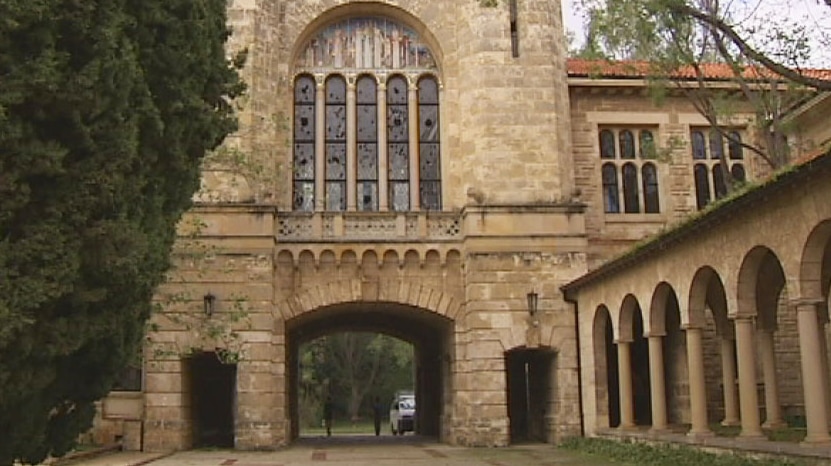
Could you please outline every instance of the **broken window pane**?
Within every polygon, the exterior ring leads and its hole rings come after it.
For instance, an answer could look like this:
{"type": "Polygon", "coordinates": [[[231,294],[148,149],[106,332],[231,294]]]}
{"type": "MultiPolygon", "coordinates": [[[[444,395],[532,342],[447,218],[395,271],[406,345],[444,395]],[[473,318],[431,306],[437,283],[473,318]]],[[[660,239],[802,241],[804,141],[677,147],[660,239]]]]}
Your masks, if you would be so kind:
{"type": "Polygon", "coordinates": [[[358,180],[378,180],[378,169],[377,144],[358,144],[357,148],[358,156],[358,180]]]}
{"type": "Polygon", "coordinates": [[[345,144],[326,144],[326,164],[327,180],[346,180],[346,148],[345,144]]]}
{"type": "Polygon", "coordinates": [[[422,143],[420,147],[421,154],[420,161],[420,175],[422,180],[429,181],[436,181],[440,180],[439,148],[439,144],[422,143]]]}
{"type": "Polygon", "coordinates": [[[314,160],[315,155],[314,144],[308,143],[301,144],[295,144],[294,156],[294,180],[314,180],[314,169],[315,165],[314,160]]]}
{"type": "Polygon", "coordinates": [[[409,144],[389,144],[389,179],[393,180],[404,181],[409,179],[409,144]]]}
{"type": "Polygon", "coordinates": [[[377,186],[377,182],[359,182],[357,187],[358,203],[358,210],[363,211],[378,211],[377,186]]]}
{"type": "Polygon", "coordinates": [[[294,182],[294,192],[293,209],[297,211],[303,211],[310,212],[314,210],[314,182],[294,182]]]}

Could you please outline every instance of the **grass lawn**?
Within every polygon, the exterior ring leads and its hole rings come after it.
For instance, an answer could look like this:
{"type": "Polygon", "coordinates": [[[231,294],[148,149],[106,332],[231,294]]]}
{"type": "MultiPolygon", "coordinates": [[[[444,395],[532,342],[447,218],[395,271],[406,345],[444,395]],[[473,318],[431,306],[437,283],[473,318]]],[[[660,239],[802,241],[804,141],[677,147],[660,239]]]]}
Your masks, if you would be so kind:
{"type": "MultiPolygon", "coordinates": [[[[767,429],[761,429],[770,441],[780,441],[797,443],[803,441],[807,433],[806,428],[802,427],[787,427],[775,430],[767,429]]],[[[741,431],[741,427],[737,426],[732,426],[726,427],[719,424],[711,424],[711,429],[716,436],[727,437],[735,437],[739,435],[741,431]]]]}

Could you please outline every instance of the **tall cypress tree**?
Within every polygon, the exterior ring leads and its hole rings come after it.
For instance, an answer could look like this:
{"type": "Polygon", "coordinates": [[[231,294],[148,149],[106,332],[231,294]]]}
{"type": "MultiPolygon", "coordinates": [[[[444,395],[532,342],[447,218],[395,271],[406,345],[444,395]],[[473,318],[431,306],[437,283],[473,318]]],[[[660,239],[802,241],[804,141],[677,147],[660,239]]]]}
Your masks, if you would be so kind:
{"type": "Polygon", "coordinates": [[[107,394],[119,372],[138,351],[154,291],[168,267],[176,225],[198,185],[201,159],[236,127],[229,101],[243,90],[237,74],[226,60],[224,45],[227,37],[225,0],[5,0],[0,3],[0,465],[10,465],[16,460],[32,463],[69,451],[79,434],[91,426],[95,401],[107,394]]]}

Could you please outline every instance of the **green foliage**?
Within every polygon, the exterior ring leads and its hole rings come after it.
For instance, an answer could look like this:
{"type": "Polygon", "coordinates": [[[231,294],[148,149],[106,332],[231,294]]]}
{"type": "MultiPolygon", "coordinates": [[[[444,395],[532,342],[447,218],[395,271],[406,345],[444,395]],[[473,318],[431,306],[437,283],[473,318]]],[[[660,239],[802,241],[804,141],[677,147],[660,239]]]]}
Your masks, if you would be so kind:
{"type": "Polygon", "coordinates": [[[413,388],[413,347],[409,343],[385,335],[365,333],[341,333],[315,339],[300,348],[300,399],[301,423],[308,428],[321,424],[323,400],[330,394],[334,401],[336,417],[354,419],[372,417],[372,401],[377,396],[386,407],[397,390],[413,388]]]}
{"type": "Polygon", "coordinates": [[[227,35],[224,0],[132,0],[67,2],[52,0],[8,0],[0,3],[0,272],[0,460],[0,465],[39,462],[48,455],[62,455],[72,448],[79,433],[91,427],[95,402],[108,392],[119,372],[136,354],[151,307],[151,298],[167,268],[177,223],[198,184],[200,164],[207,150],[215,148],[236,125],[228,101],[243,90],[235,70],[225,59],[224,45],[227,35]]]}
{"type": "Polygon", "coordinates": [[[682,466],[697,466],[705,464],[712,466],[797,466],[803,463],[783,460],[757,459],[732,453],[719,454],[711,453],[688,447],[669,444],[650,444],[592,438],[576,437],[567,439],[560,445],[561,448],[577,451],[596,456],[611,459],[617,462],[641,466],[663,466],[667,465],[682,466]]]}

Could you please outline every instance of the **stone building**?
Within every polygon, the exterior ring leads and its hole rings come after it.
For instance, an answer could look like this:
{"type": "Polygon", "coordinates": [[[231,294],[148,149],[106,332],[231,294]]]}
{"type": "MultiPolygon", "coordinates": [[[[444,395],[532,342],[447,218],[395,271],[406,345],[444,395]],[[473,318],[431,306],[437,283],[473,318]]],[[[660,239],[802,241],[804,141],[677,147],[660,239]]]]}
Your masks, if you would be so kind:
{"type": "MultiPolygon", "coordinates": [[[[499,447],[521,439],[548,442],[647,419],[640,414],[650,402],[613,403],[646,393],[611,377],[613,346],[660,335],[676,341],[664,357],[683,359],[681,330],[689,316],[684,306],[658,329],[623,298],[630,285],[609,260],[645,237],[678,223],[724,193],[715,153],[725,151],[734,176],[760,180],[768,170],[735,142],[754,139],[751,111],[738,109],[727,139],[712,138],[706,120],[681,96],[671,96],[660,106],[650,101],[643,76],[606,66],[597,77],[596,64],[567,59],[559,2],[547,0],[269,0],[230,0],[229,17],[233,30],[228,52],[246,49],[248,94],[238,101],[241,129],[205,162],[202,188],[182,223],[171,280],[156,295],[159,309],[148,332],[140,380],[134,391],[118,390],[102,401],[95,434],[101,440],[121,437],[128,448],[154,451],[189,448],[204,441],[244,449],[272,448],[290,443],[298,434],[298,348],[302,343],[333,332],[359,330],[386,333],[414,344],[419,432],[452,444],[499,447]],[[604,279],[623,281],[607,290],[604,279]]],[[[673,395],[668,423],[692,423],[694,431],[705,428],[699,419],[701,390],[690,382],[699,366],[678,365],[663,390],[673,395]]],[[[802,123],[799,138],[824,143],[822,102],[814,102],[792,117],[802,123]]],[[[645,383],[647,354],[636,344],[630,352],[637,373],[645,383]]],[[[643,261],[651,275],[642,285],[662,283],[663,268],[643,261]]],[[[619,365],[628,360],[619,349],[613,354],[619,365]]],[[[749,432],[759,424],[746,414],[749,432]]],[[[652,407],[650,423],[659,418],[659,410],[652,407]]],[[[706,258],[713,249],[696,252],[706,258]]]]}

